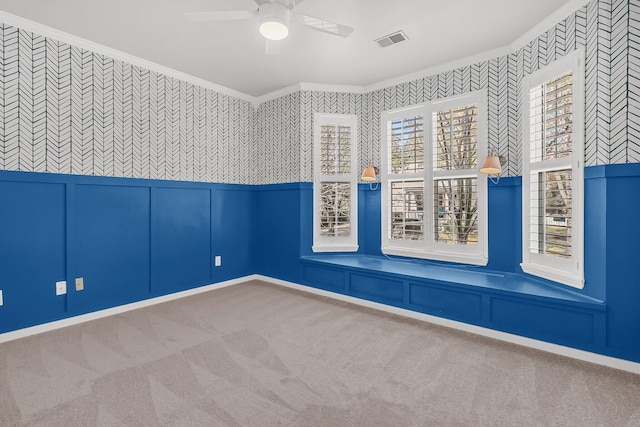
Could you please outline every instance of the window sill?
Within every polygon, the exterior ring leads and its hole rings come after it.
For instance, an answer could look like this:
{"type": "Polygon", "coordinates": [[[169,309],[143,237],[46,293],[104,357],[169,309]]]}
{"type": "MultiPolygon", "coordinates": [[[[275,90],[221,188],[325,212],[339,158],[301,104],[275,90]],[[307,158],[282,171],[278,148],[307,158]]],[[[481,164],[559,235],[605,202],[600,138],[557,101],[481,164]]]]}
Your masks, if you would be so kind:
{"type": "Polygon", "coordinates": [[[311,250],[315,253],[341,252],[357,252],[359,246],[357,245],[344,244],[338,245],[339,244],[329,245],[313,245],[311,250]]]}
{"type": "Polygon", "coordinates": [[[569,273],[563,270],[556,269],[551,267],[543,266],[537,264],[525,263],[521,263],[520,265],[523,271],[526,273],[536,276],[578,289],[584,289],[584,282],[583,278],[575,274],[569,273]]]}
{"type": "Polygon", "coordinates": [[[487,266],[488,260],[485,256],[469,253],[457,253],[438,251],[428,251],[389,246],[382,249],[383,254],[417,258],[429,260],[451,262],[481,266],[487,266]]]}

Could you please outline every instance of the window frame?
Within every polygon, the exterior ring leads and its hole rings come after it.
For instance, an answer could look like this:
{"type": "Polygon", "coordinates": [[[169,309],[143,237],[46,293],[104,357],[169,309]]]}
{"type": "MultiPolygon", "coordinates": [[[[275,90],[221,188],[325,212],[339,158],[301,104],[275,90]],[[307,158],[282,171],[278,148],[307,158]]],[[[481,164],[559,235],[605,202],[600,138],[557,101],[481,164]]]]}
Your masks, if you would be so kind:
{"type": "Polygon", "coordinates": [[[358,248],[358,204],[357,200],[358,192],[358,152],[357,148],[358,138],[357,115],[334,114],[314,112],[313,178],[313,239],[312,252],[356,252],[358,248]],[[350,236],[322,236],[320,226],[321,186],[325,182],[350,183],[350,236]],[[321,128],[325,125],[350,126],[351,130],[350,153],[350,170],[349,174],[326,175],[321,173],[321,128]]]}
{"type": "Polygon", "coordinates": [[[584,173],[585,85],[584,52],[580,49],[571,53],[524,78],[522,84],[523,93],[522,148],[523,165],[522,170],[522,261],[520,265],[524,272],[579,289],[584,288],[584,173]],[[552,171],[566,170],[571,169],[571,258],[564,259],[549,255],[530,252],[530,225],[531,221],[530,208],[531,174],[552,171]],[[572,154],[566,158],[560,158],[531,162],[531,143],[529,127],[530,104],[529,97],[530,89],[544,84],[568,71],[572,71],[572,154]]]}
{"type": "Polygon", "coordinates": [[[486,265],[488,261],[488,199],[486,175],[479,173],[479,162],[488,151],[487,130],[487,109],[486,94],[481,91],[475,91],[409,107],[382,112],[381,128],[382,135],[381,200],[381,226],[382,230],[381,249],[384,254],[412,257],[424,259],[480,265],[486,265]],[[453,171],[433,171],[433,164],[433,114],[444,109],[460,107],[472,104],[476,104],[477,126],[477,163],[473,173],[467,171],[466,175],[476,179],[477,201],[477,210],[478,244],[466,246],[436,242],[433,235],[434,213],[434,183],[438,178],[455,177],[461,175],[453,171]],[[399,180],[408,181],[422,180],[424,193],[423,230],[423,239],[414,241],[391,239],[391,183],[399,180]],[[395,174],[390,172],[391,146],[389,124],[394,120],[417,114],[423,115],[423,129],[424,159],[423,170],[419,172],[395,174]]]}

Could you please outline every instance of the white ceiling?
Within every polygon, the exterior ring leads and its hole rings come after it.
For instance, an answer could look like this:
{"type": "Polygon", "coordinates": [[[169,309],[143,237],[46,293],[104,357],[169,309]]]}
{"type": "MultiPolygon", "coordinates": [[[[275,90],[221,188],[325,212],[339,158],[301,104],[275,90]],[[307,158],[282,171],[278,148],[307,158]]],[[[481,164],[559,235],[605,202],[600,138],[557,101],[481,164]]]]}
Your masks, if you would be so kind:
{"type": "Polygon", "coordinates": [[[258,8],[253,0],[0,0],[0,10],[182,72],[251,96],[260,96],[300,82],[358,86],[368,86],[477,55],[509,45],[553,14],[566,9],[577,0],[305,0],[296,8],[298,12],[348,25],[356,29],[347,39],[313,30],[298,24],[291,24],[289,37],[282,42],[280,55],[265,55],[265,41],[257,32],[257,21],[240,21],[195,23],[184,17],[186,11],[243,10],[258,8]],[[402,29],[410,40],[387,48],[381,48],[372,40],[402,29]]]}

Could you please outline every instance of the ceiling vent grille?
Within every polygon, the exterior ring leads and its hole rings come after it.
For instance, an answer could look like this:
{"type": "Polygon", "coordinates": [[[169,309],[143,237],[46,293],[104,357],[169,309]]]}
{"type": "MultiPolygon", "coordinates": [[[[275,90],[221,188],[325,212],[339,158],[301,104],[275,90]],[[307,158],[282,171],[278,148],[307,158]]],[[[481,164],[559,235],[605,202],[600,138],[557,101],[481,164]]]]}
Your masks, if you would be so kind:
{"type": "Polygon", "coordinates": [[[380,47],[386,47],[408,40],[408,38],[404,32],[401,30],[385,36],[374,40],[380,47]]]}

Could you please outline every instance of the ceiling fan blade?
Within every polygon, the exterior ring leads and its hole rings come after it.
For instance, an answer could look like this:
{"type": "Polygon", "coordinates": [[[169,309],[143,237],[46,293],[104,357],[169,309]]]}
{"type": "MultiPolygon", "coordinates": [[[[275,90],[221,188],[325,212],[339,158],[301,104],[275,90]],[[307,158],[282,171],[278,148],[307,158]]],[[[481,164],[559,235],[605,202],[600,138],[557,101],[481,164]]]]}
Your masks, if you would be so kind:
{"type": "Polygon", "coordinates": [[[296,7],[304,1],[305,0],[255,0],[256,4],[259,6],[263,5],[261,4],[276,2],[284,5],[287,9],[291,10],[296,7]]]}
{"type": "Polygon", "coordinates": [[[340,36],[345,37],[349,36],[353,32],[353,28],[348,26],[325,20],[307,15],[300,14],[296,12],[292,12],[292,17],[294,17],[295,21],[303,24],[311,28],[321,31],[340,36]]]}
{"type": "Polygon", "coordinates": [[[257,14],[257,11],[212,11],[208,12],[185,12],[185,16],[195,22],[227,21],[230,20],[241,20],[254,18],[257,14]]]}

